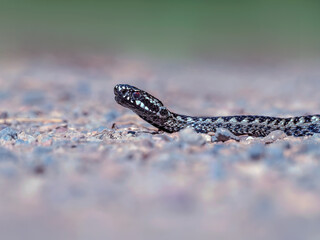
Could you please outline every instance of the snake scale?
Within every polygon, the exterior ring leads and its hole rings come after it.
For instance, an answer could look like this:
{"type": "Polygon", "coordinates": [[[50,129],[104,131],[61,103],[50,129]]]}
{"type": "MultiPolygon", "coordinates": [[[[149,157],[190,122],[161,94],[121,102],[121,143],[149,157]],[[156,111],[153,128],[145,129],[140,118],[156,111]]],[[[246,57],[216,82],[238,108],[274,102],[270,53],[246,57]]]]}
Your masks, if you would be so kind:
{"type": "Polygon", "coordinates": [[[161,101],[150,94],[133,86],[126,84],[119,84],[114,87],[115,99],[117,103],[133,111],[143,119],[160,130],[171,133],[189,127],[193,128],[196,132],[203,133],[215,132],[217,128],[223,128],[227,129],[235,135],[246,135],[258,137],[263,137],[276,130],[282,130],[289,136],[294,136],[296,137],[312,135],[316,133],[320,133],[320,115],[311,115],[287,118],[274,117],[266,116],[246,115],[211,117],[197,117],[178,114],[170,111],[165,107],[161,101]]]}

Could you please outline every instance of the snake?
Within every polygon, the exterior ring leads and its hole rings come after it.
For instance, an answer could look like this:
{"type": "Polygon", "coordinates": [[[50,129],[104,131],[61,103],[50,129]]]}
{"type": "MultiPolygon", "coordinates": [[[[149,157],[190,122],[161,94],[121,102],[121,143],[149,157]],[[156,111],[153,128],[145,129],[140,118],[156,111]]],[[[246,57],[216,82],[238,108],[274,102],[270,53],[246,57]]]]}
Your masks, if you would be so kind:
{"type": "Polygon", "coordinates": [[[160,100],[149,93],[134,86],[127,84],[118,84],[114,87],[115,101],[122,106],[131,110],[144,120],[154,126],[161,131],[172,133],[177,132],[186,128],[191,128],[198,133],[215,133],[220,128],[226,129],[237,136],[242,135],[246,135],[256,137],[264,137],[270,134],[272,131],[281,130],[288,136],[300,137],[313,135],[320,132],[320,115],[309,115],[287,118],[266,116],[250,115],[220,116],[204,117],[191,116],[174,113],[167,108],[160,100]]]}

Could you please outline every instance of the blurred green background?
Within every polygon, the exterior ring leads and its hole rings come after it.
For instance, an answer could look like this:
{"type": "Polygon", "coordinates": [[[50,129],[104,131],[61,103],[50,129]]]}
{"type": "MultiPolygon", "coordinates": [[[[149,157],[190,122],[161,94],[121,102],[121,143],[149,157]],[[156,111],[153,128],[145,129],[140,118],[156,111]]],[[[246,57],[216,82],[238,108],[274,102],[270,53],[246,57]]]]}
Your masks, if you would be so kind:
{"type": "Polygon", "coordinates": [[[0,0],[0,53],[18,52],[27,49],[43,51],[99,51],[103,50],[128,54],[139,54],[160,57],[188,58],[195,57],[223,57],[242,56],[246,57],[264,55],[272,56],[295,57],[303,56],[310,57],[317,57],[320,52],[320,0],[283,0],[201,1],[192,1],[188,0],[180,1],[147,1],[139,0],[125,1],[117,0],[111,1],[57,0],[52,1],[38,0],[0,0]]]}

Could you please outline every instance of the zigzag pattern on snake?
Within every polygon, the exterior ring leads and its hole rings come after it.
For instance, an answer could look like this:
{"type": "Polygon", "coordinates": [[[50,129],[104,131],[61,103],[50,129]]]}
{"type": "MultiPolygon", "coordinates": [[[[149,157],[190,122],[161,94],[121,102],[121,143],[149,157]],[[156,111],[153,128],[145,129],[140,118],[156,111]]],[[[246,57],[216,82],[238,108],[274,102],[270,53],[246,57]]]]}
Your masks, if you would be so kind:
{"type": "Polygon", "coordinates": [[[276,130],[282,130],[289,136],[294,136],[296,137],[312,135],[316,133],[320,133],[320,115],[313,115],[285,118],[265,116],[245,115],[213,117],[197,117],[178,114],[170,111],[165,107],[161,101],[150,94],[133,86],[126,84],[117,84],[114,88],[115,99],[117,103],[133,111],[143,119],[160,130],[171,133],[189,127],[193,128],[196,132],[203,133],[215,132],[217,128],[224,128],[236,135],[246,135],[258,137],[263,137],[276,130]]]}

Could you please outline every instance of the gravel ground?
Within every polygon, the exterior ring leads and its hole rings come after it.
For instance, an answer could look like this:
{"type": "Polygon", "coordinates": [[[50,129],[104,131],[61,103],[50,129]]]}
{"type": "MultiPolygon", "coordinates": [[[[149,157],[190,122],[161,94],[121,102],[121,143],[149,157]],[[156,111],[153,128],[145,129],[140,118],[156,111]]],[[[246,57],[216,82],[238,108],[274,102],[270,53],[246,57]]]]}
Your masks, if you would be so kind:
{"type": "Polygon", "coordinates": [[[114,102],[113,88],[116,83],[128,83],[149,91],[162,100],[173,111],[193,115],[207,115],[256,114],[276,116],[287,116],[320,113],[320,75],[319,62],[291,62],[261,65],[254,63],[233,64],[222,62],[210,62],[170,64],[151,61],[101,56],[88,56],[84,58],[49,57],[41,58],[12,58],[1,62],[0,75],[0,229],[1,239],[159,239],[320,239],[320,207],[320,136],[297,138],[284,136],[282,132],[274,132],[265,138],[240,137],[236,139],[222,131],[215,136],[197,134],[188,129],[174,134],[161,133],[155,134],[155,129],[128,110],[121,107],[114,102]]]}

